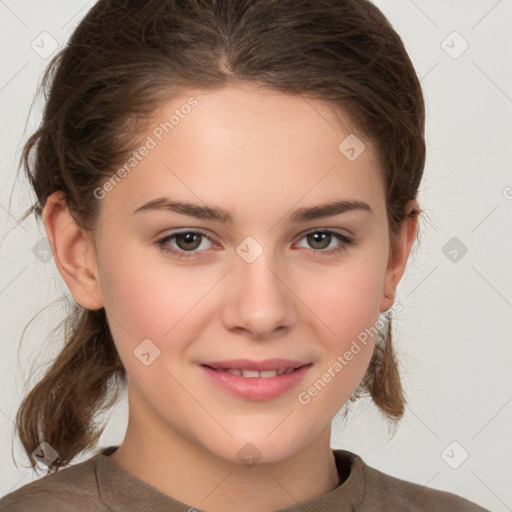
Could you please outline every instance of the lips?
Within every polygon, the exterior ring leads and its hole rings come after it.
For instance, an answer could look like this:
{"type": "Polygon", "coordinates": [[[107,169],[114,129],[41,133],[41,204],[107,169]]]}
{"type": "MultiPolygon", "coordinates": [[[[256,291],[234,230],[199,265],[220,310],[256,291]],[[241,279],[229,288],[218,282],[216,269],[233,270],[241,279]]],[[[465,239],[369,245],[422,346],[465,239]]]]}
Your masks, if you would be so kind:
{"type": "Polygon", "coordinates": [[[292,389],[302,381],[312,366],[312,362],[283,359],[271,359],[260,361],[242,359],[223,361],[207,362],[199,364],[209,381],[225,391],[244,399],[257,401],[274,399],[292,389]]]}
{"type": "Polygon", "coordinates": [[[211,368],[217,371],[224,372],[234,375],[241,376],[247,378],[269,378],[274,377],[293,372],[296,369],[293,367],[289,367],[285,368],[281,368],[272,370],[266,370],[262,371],[246,369],[224,368],[211,368]]]}
{"type": "Polygon", "coordinates": [[[213,369],[226,370],[251,370],[260,372],[286,370],[290,369],[292,370],[311,363],[308,361],[303,361],[278,358],[273,358],[260,361],[245,359],[234,359],[221,361],[207,362],[200,363],[213,369]]]}

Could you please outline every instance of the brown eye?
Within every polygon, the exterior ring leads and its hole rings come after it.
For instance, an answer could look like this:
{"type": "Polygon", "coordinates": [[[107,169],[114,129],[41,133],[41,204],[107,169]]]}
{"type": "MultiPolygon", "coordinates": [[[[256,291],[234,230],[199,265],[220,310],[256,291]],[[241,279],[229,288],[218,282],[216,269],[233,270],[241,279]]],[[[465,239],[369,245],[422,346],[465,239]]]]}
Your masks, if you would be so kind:
{"type": "Polygon", "coordinates": [[[315,256],[327,256],[342,252],[347,250],[348,246],[354,243],[352,239],[336,231],[328,229],[324,230],[317,230],[311,231],[305,234],[302,239],[306,240],[308,248],[311,249],[315,256]],[[330,248],[329,247],[333,241],[338,241],[338,244],[330,248]]]}
{"type": "Polygon", "coordinates": [[[187,251],[194,250],[198,248],[202,239],[202,235],[197,233],[191,232],[186,233],[181,233],[174,236],[176,241],[176,245],[181,249],[187,251]]]}
{"type": "Polygon", "coordinates": [[[318,249],[322,250],[327,248],[330,243],[332,238],[332,234],[324,232],[316,232],[307,235],[308,242],[312,248],[318,249]]]}
{"type": "Polygon", "coordinates": [[[201,248],[205,240],[211,244],[214,244],[208,234],[200,230],[194,231],[190,230],[173,233],[155,242],[160,248],[162,250],[174,256],[174,255],[180,258],[185,257],[195,257],[197,252],[198,254],[211,247],[206,246],[201,248]]]}

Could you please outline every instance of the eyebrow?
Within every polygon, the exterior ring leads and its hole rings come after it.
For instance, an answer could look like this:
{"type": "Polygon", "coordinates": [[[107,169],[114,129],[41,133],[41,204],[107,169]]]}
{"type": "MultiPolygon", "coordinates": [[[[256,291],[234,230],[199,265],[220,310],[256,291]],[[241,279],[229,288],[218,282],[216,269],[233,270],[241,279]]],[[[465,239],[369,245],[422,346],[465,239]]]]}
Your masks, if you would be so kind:
{"type": "MultiPolygon", "coordinates": [[[[164,210],[194,217],[199,219],[212,220],[232,224],[235,218],[228,212],[219,207],[211,206],[204,206],[183,201],[176,201],[166,197],[162,197],[148,202],[137,208],[133,213],[164,210]]],[[[357,200],[337,200],[312,207],[296,209],[290,218],[290,223],[298,223],[338,215],[350,211],[359,210],[374,213],[369,204],[363,201],[357,200]]]]}

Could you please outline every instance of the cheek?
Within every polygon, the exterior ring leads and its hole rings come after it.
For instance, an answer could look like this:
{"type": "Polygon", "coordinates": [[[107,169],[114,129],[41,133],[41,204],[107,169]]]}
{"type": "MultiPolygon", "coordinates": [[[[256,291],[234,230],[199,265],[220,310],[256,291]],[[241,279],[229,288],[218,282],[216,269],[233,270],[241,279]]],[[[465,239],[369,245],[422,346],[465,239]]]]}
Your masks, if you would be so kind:
{"type": "Polygon", "coordinates": [[[324,333],[319,339],[323,346],[323,356],[315,375],[315,381],[307,383],[301,391],[305,393],[299,401],[303,405],[308,405],[306,411],[321,415],[334,415],[353,392],[365,374],[374,349],[378,329],[382,327],[379,312],[379,304],[382,298],[382,286],[386,261],[381,253],[374,251],[356,261],[355,259],[341,265],[335,272],[332,268],[324,274],[317,275],[314,287],[303,288],[302,295],[306,304],[311,304],[315,315],[310,317],[315,324],[312,330],[324,333]]]}
{"type": "Polygon", "coordinates": [[[331,275],[328,284],[324,287],[319,287],[316,295],[310,294],[307,300],[311,301],[321,321],[315,321],[317,326],[313,328],[318,333],[320,328],[324,335],[318,338],[323,347],[323,356],[312,379],[304,384],[297,395],[297,401],[305,416],[318,418],[320,425],[333,418],[357,387],[365,374],[372,356],[380,323],[377,302],[380,297],[381,287],[375,285],[376,277],[375,273],[369,271],[368,267],[362,267],[360,273],[331,275]]]}
{"type": "Polygon", "coordinates": [[[100,270],[100,279],[103,299],[109,318],[109,323],[120,353],[133,353],[134,348],[145,339],[152,339],[158,347],[162,349],[172,346],[173,350],[179,348],[179,339],[186,339],[183,330],[195,323],[194,319],[201,311],[201,300],[216,281],[210,273],[175,267],[166,264],[164,256],[157,256],[154,262],[148,264],[148,252],[132,249],[130,257],[104,258],[100,270]]]}
{"type": "Polygon", "coordinates": [[[311,308],[320,320],[324,323],[331,344],[342,350],[346,343],[365,329],[375,324],[379,317],[379,305],[382,299],[382,288],[384,280],[384,269],[385,265],[382,261],[382,254],[373,253],[357,260],[344,262],[337,268],[332,267],[324,272],[318,274],[309,282],[314,282],[315,286],[303,287],[302,294],[305,304],[311,304],[311,308]]]}

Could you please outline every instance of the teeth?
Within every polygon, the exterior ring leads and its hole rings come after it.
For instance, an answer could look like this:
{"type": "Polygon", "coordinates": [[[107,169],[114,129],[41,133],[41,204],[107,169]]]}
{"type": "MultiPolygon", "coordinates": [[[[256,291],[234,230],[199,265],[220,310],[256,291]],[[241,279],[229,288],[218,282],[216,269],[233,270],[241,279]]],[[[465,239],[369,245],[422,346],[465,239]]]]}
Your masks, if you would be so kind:
{"type": "Polygon", "coordinates": [[[217,368],[216,370],[232,374],[233,375],[242,376],[246,378],[270,378],[285,374],[289,374],[295,370],[294,366],[287,368],[283,368],[272,370],[261,371],[251,370],[241,369],[243,370],[235,369],[217,368]]]}
{"type": "Polygon", "coordinates": [[[270,370],[268,371],[263,371],[259,372],[260,377],[265,377],[263,378],[271,377],[275,377],[278,375],[278,371],[276,370],[270,370]]]}
{"type": "Polygon", "coordinates": [[[260,376],[260,372],[252,370],[242,370],[241,372],[243,377],[256,378],[260,376]]]}

